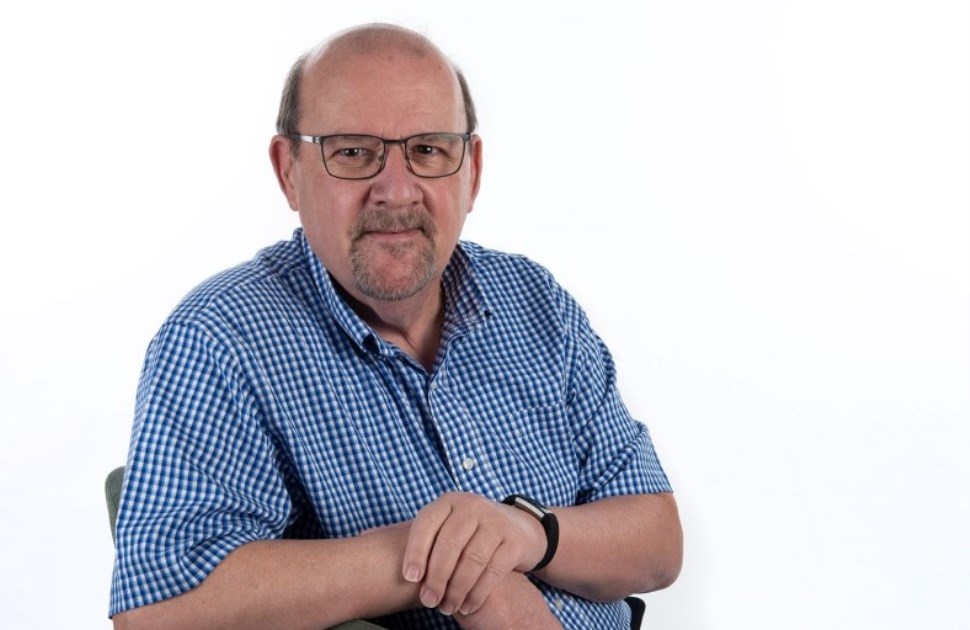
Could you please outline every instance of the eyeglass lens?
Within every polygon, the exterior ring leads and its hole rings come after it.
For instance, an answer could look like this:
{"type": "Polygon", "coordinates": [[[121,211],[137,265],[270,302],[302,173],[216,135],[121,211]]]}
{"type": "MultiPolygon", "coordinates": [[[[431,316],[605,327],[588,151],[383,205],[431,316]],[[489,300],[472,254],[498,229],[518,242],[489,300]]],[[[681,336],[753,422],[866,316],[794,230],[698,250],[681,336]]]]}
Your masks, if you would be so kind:
{"type": "MultiPolygon", "coordinates": [[[[360,135],[339,135],[327,137],[321,144],[324,162],[327,170],[334,178],[361,179],[374,176],[381,168],[386,148],[385,140],[376,136],[360,135]]],[[[464,152],[464,137],[458,134],[444,133],[432,133],[407,138],[405,142],[405,156],[413,174],[424,177],[443,177],[457,172],[461,166],[464,152]]]]}

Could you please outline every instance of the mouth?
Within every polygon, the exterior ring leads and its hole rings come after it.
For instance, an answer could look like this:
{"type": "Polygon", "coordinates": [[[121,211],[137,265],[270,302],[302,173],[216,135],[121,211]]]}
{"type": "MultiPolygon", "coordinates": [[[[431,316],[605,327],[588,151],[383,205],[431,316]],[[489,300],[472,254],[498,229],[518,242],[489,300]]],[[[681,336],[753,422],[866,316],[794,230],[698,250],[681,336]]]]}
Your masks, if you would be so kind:
{"type": "Polygon", "coordinates": [[[393,229],[383,230],[379,229],[365,230],[361,231],[359,238],[370,237],[385,239],[393,239],[412,238],[417,236],[421,236],[425,234],[424,230],[418,227],[404,229],[393,229]]]}

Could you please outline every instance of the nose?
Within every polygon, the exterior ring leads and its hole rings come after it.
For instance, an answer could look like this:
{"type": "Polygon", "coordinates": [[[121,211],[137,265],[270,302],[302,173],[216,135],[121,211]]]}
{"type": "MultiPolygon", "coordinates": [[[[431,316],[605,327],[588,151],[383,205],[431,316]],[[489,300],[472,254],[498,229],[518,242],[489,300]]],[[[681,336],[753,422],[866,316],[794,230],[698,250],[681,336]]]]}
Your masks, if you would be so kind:
{"type": "Polygon", "coordinates": [[[404,147],[402,143],[388,143],[387,150],[382,170],[372,179],[371,194],[372,199],[375,203],[391,205],[405,205],[419,203],[421,195],[418,179],[410,170],[404,152],[404,147]]]}

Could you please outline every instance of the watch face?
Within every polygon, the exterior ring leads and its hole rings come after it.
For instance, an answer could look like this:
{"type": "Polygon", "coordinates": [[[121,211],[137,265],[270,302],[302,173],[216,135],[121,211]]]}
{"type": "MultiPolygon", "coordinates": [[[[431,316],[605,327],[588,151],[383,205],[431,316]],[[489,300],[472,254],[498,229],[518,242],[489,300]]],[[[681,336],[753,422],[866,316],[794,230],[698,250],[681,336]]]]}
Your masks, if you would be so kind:
{"type": "Polygon", "coordinates": [[[513,495],[513,497],[509,497],[514,501],[511,504],[518,508],[528,512],[540,521],[550,511],[542,505],[526,497],[519,495],[513,495]]]}

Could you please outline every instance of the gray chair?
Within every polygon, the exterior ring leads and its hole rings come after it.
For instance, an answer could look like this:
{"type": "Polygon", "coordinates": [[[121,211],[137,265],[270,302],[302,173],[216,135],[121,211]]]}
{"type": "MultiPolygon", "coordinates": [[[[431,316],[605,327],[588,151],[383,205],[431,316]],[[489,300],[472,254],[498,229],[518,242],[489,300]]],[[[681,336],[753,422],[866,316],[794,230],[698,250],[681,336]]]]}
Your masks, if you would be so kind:
{"type": "Polygon", "coordinates": [[[105,493],[106,497],[110,529],[113,541],[115,538],[115,532],[117,516],[124,475],[125,467],[121,466],[116,468],[109,473],[105,481],[105,493]]]}

